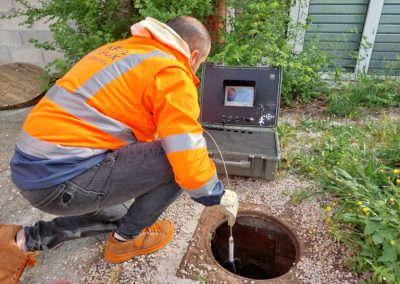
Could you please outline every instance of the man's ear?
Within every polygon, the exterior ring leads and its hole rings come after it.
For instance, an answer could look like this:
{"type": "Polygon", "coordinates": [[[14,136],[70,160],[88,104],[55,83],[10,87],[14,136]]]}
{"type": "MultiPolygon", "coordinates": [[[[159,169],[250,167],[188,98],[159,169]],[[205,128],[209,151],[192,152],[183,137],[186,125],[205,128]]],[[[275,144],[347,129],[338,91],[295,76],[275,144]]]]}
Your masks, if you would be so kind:
{"type": "Polygon", "coordinates": [[[191,55],[190,61],[193,62],[197,60],[199,56],[200,52],[200,51],[196,49],[197,50],[193,50],[190,55],[191,55]]]}

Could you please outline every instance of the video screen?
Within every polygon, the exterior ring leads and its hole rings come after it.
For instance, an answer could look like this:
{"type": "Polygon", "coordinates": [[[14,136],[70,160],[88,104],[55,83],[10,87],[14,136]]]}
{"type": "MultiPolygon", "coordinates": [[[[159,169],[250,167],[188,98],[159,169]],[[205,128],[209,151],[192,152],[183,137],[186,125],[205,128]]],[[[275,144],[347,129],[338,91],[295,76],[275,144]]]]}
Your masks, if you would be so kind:
{"type": "Polygon", "coordinates": [[[254,86],[231,86],[227,85],[226,87],[225,85],[225,106],[230,106],[249,107],[253,107],[254,104],[255,88],[254,86]]]}

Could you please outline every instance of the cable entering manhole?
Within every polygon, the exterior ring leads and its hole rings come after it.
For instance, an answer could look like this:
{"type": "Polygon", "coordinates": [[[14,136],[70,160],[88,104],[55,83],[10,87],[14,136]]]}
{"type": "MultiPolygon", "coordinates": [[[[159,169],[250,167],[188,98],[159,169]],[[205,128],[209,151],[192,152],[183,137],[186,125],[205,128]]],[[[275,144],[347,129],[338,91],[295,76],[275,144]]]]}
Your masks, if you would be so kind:
{"type": "Polygon", "coordinates": [[[235,271],[232,270],[232,266],[227,266],[226,259],[229,258],[229,250],[226,245],[226,239],[230,236],[229,227],[226,222],[221,225],[215,230],[214,235],[211,241],[211,250],[216,261],[231,272],[246,278],[255,279],[270,279],[282,276],[289,271],[296,261],[298,253],[298,245],[293,234],[282,224],[271,219],[251,216],[238,216],[237,221],[233,229],[233,234],[235,237],[235,257],[241,261],[235,261],[235,271]]]}

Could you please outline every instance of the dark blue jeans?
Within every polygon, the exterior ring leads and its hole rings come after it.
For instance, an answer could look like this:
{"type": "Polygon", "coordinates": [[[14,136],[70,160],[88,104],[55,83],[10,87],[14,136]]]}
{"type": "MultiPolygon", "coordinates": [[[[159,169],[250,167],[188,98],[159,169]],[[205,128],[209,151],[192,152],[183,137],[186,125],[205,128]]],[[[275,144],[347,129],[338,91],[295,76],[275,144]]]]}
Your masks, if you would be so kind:
{"type": "Polygon", "coordinates": [[[21,190],[21,194],[36,208],[48,213],[60,216],[50,221],[39,221],[32,226],[25,227],[26,246],[28,250],[39,250],[55,247],[63,241],[115,231],[124,238],[131,239],[138,235],[144,228],[153,224],[167,207],[176,200],[182,191],[175,181],[173,172],[159,141],[148,143],[136,143],[111,152],[107,156],[101,163],[80,175],[59,185],[49,188],[37,190],[21,190]]]}

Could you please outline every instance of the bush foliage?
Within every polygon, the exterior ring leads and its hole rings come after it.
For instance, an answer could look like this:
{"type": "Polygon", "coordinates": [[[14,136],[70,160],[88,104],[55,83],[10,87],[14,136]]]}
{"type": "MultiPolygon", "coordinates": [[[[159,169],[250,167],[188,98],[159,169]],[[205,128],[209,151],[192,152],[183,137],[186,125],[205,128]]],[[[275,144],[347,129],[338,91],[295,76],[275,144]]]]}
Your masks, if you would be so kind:
{"type": "MultiPolygon", "coordinates": [[[[90,51],[104,44],[129,36],[129,28],[131,24],[140,20],[147,16],[151,16],[162,21],[166,21],[180,15],[192,15],[207,24],[207,16],[218,14],[216,1],[208,0],[139,0],[135,1],[119,0],[88,0],[82,1],[64,0],[42,1],[40,7],[33,6],[26,0],[16,0],[22,8],[15,9],[9,18],[23,15],[27,17],[23,24],[29,26],[40,20],[49,21],[54,38],[54,42],[41,42],[34,40],[36,47],[48,50],[55,50],[64,53],[64,59],[58,59],[50,64],[51,70],[57,71],[54,77],[59,77],[68,71],[72,65],[90,51]]],[[[289,14],[290,4],[289,0],[272,1],[260,0],[251,1],[225,0],[225,7],[235,7],[236,15],[230,24],[232,28],[232,32],[226,32],[224,26],[219,33],[223,44],[214,44],[215,47],[209,60],[234,65],[245,65],[254,66],[260,63],[261,58],[266,58],[268,64],[281,66],[283,70],[283,101],[289,105],[295,98],[308,99],[313,96],[321,81],[318,73],[327,61],[326,55],[318,49],[317,42],[308,44],[306,50],[300,54],[293,54],[290,42],[296,35],[297,31],[305,26],[289,26],[290,19],[289,14]]]]}
{"type": "Polygon", "coordinates": [[[39,7],[34,6],[27,0],[16,0],[20,7],[13,10],[7,18],[25,16],[26,20],[21,24],[29,27],[38,21],[45,21],[49,23],[49,27],[54,36],[54,42],[42,42],[32,39],[36,47],[60,52],[64,54],[64,59],[57,59],[48,66],[48,70],[56,71],[55,77],[59,77],[66,73],[71,67],[75,63],[85,55],[91,51],[104,44],[125,38],[130,34],[130,25],[149,15],[162,21],[166,21],[180,15],[192,15],[203,20],[212,12],[212,5],[211,0],[184,0],[180,1],[172,0],[140,0],[136,1],[120,0],[86,0],[82,1],[66,0],[54,0],[50,1],[42,0],[39,7]]]}
{"type": "Polygon", "coordinates": [[[54,79],[63,75],[81,58],[92,50],[104,44],[128,37],[131,24],[149,16],[165,21],[180,15],[192,15],[206,24],[210,24],[210,16],[217,20],[218,14],[217,7],[233,8],[235,14],[227,24],[224,19],[220,19],[220,29],[217,33],[220,39],[214,41],[210,61],[232,65],[241,65],[254,66],[260,64],[263,58],[270,65],[282,66],[283,72],[282,101],[289,106],[295,99],[308,100],[315,97],[326,97],[329,112],[340,115],[355,115],[359,104],[370,106],[396,106],[400,104],[398,97],[399,86],[396,82],[378,81],[367,76],[361,76],[355,84],[341,84],[341,92],[330,89],[321,80],[320,71],[325,70],[332,58],[319,47],[318,36],[308,41],[301,53],[294,53],[292,44],[303,30],[308,28],[307,24],[292,24],[290,20],[290,0],[137,0],[86,0],[82,1],[64,0],[41,0],[39,6],[34,6],[27,0],[16,0],[20,8],[14,9],[6,18],[22,16],[27,18],[22,24],[28,27],[39,21],[48,21],[54,38],[54,42],[40,42],[35,39],[31,40],[36,47],[60,52],[64,54],[64,59],[57,59],[48,65],[47,69],[54,79]]]}
{"type": "Polygon", "coordinates": [[[317,39],[313,39],[302,53],[298,54],[293,53],[293,48],[292,44],[301,29],[307,28],[307,25],[296,25],[290,24],[290,17],[289,13],[291,1],[287,0],[281,1],[276,0],[272,1],[258,0],[254,1],[228,0],[226,6],[235,7],[236,14],[232,22],[228,24],[232,30],[231,32],[223,32],[223,44],[219,51],[213,56],[212,60],[218,62],[222,61],[229,65],[247,65],[254,66],[260,63],[262,58],[265,58],[268,64],[280,66],[283,68],[283,75],[282,98],[285,104],[290,104],[294,99],[299,98],[305,100],[312,98],[315,94],[321,83],[319,71],[328,63],[327,54],[319,49],[317,39]]]}

